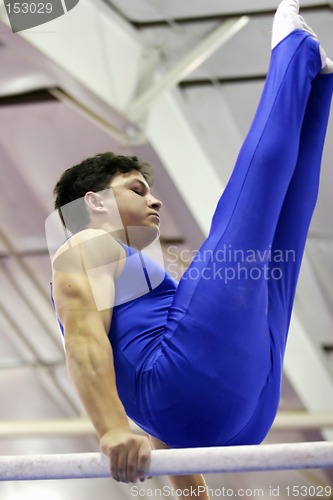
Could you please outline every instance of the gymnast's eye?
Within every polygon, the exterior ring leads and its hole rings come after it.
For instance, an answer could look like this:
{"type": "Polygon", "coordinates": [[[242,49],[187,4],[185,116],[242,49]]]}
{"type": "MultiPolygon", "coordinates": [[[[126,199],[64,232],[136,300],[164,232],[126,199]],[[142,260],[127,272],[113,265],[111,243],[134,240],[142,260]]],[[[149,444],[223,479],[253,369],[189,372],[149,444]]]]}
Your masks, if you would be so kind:
{"type": "Polygon", "coordinates": [[[143,196],[143,194],[140,189],[141,188],[137,188],[135,187],[130,189],[132,190],[132,191],[137,194],[141,196],[143,196]]]}

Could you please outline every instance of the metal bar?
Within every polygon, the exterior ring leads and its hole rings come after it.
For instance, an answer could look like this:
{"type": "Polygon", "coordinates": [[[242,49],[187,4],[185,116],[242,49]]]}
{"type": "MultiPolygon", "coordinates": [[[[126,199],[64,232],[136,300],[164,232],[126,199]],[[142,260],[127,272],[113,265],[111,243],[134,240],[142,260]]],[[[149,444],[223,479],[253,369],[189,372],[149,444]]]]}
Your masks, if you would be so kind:
{"type": "Polygon", "coordinates": [[[124,146],[128,144],[128,138],[126,134],[120,130],[119,130],[108,121],[101,117],[97,112],[93,111],[90,107],[86,106],[83,102],[70,95],[63,90],[59,88],[53,87],[55,88],[49,89],[49,93],[56,99],[67,106],[82,114],[86,118],[110,134],[112,138],[120,144],[124,146]]]}
{"type": "MultiPolygon", "coordinates": [[[[333,443],[325,442],[311,442],[307,443],[263,445],[250,445],[235,447],[219,447],[165,450],[157,450],[152,452],[148,475],[152,476],[238,472],[264,471],[271,470],[290,470],[324,468],[333,468],[333,443]]],[[[98,453],[81,454],[8,456],[0,457],[0,480],[5,481],[92,478],[110,477],[110,470],[108,458],[98,453]]]]}
{"type": "MultiPolygon", "coordinates": [[[[89,419],[85,417],[80,417],[76,418],[52,419],[20,420],[16,421],[12,420],[0,420],[0,438],[12,438],[26,436],[43,437],[66,436],[90,436],[95,435],[95,430],[89,419]]],[[[333,427],[333,412],[313,412],[309,413],[301,411],[295,412],[279,412],[272,426],[272,431],[286,431],[299,430],[297,431],[328,429],[333,427]]],[[[129,421],[132,431],[136,433],[144,433],[133,422],[129,421]]]]}
{"type": "Polygon", "coordinates": [[[299,430],[303,431],[310,430],[317,430],[333,428],[333,412],[325,411],[327,412],[290,412],[284,411],[286,412],[279,412],[273,424],[272,430],[299,430]]]}

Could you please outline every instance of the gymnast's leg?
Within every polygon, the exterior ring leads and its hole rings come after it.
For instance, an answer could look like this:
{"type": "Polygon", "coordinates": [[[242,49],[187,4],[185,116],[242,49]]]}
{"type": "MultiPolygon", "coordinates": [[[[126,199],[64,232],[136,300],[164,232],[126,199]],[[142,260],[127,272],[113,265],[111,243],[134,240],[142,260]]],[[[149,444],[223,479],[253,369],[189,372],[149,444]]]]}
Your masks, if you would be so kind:
{"type": "Polygon", "coordinates": [[[333,74],[320,74],[314,79],[303,124],[297,165],[288,190],[280,215],[272,247],[272,260],[270,264],[276,279],[271,279],[269,283],[269,303],[268,316],[270,329],[275,338],[275,344],[279,349],[281,357],[283,356],[301,262],[311,218],[315,207],[319,187],[321,160],[331,104],[333,89],[333,74]]]}
{"type": "MultiPolygon", "coordinates": [[[[273,49],[271,62],[262,98],[252,126],[240,153],[232,176],[214,214],[210,234],[191,265],[181,280],[168,316],[163,343],[162,355],[154,364],[153,376],[145,379],[142,391],[157,424],[169,437],[162,439],[172,446],[183,445],[194,446],[226,443],[245,426],[255,411],[261,394],[271,370],[271,340],[268,321],[268,281],[262,271],[260,279],[250,273],[253,269],[268,263],[267,251],[273,242],[281,211],[297,162],[303,120],[313,81],[322,68],[318,42],[301,29],[296,29],[273,49]],[[218,256],[225,248],[243,252],[227,258],[227,262],[220,262],[218,256]],[[234,272],[234,278],[227,281],[222,266],[234,272]],[[256,259],[249,261],[242,259],[249,252],[254,252],[256,259]]],[[[278,392],[275,396],[275,407],[279,397],[278,392]]],[[[265,422],[265,432],[270,424],[265,422]]]]}
{"type": "Polygon", "coordinates": [[[321,60],[319,56],[319,43],[303,31],[296,30],[274,49],[263,95],[255,119],[238,158],[233,174],[215,212],[209,236],[181,281],[169,316],[168,327],[170,333],[179,330],[181,315],[185,321],[191,307],[197,312],[193,318],[205,325],[213,310],[217,313],[216,322],[228,331],[229,319],[231,330],[242,323],[236,312],[246,309],[247,318],[241,328],[249,324],[267,319],[267,304],[268,298],[267,279],[247,279],[250,271],[237,274],[240,264],[256,267],[259,260],[242,262],[248,252],[253,252],[265,264],[268,259],[268,250],[273,242],[281,211],[297,163],[302,125],[312,82],[321,69],[321,60]],[[229,250],[225,264],[231,269],[231,277],[238,278],[227,281],[225,274],[211,274],[219,263],[218,257],[225,249],[229,250]],[[209,307],[202,307],[210,296],[209,307]]]}
{"type": "Polygon", "coordinates": [[[298,277],[308,229],[317,198],[322,153],[328,120],[333,89],[333,74],[321,75],[317,76],[314,80],[303,123],[298,160],[280,215],[271,251],[272,259],[270,263],[270,279],[268,283],[268,320],[269,328],[272,338],[271,347],[272,367],[265,386],[259,398],[257,407],[250,420],[241,432],[228,443],[233,445],[253,443],[257,436],[260,443],[260,433],[263,429],[263,423],[273,419],[277,410],[276,405],[277,401],[276,397],[280,392],[280,383],[285,346],[298,277]]]}

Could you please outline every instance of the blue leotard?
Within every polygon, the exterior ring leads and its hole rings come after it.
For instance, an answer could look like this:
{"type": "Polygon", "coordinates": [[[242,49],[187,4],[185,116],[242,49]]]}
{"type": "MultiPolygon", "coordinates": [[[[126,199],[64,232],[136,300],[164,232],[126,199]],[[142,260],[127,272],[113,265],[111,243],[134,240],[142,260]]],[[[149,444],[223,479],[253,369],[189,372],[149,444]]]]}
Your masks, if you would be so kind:
{"type": "Polygon", "coordinates": [[[319,75],[321,67],[318,42],[302,31],[296,30],[281,42],[273,51],[264,91],[252,126],[241,150],[234,171],[215,211],[210,232],[192,263],[178,284],[156,265],[137,258],[137,276],[147,289],[138,296],[122,302],[126,275],[131,272],[130,262],[135,252],[128,247],[125,268],[116,283],[117,298],[113,313],[109,337],[113,350],[118,391],[128,415],[146,431],[173,447],[184,447],[251,444],[258,443],[265,437],[275,417],[279,402],[283,359],[294,296],[308,229],[317,197],[322,152],[329,114],[333,85],[333,75],[319,75]],[[150,285],[156,273],[161,278],[155,286],[150,285]]]}

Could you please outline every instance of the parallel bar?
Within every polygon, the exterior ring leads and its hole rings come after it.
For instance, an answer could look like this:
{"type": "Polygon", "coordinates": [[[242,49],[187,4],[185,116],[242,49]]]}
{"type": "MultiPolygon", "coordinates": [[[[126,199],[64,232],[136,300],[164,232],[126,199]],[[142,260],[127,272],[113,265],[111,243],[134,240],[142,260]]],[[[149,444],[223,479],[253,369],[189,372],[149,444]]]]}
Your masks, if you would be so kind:
{"type": "Polygon", "coordinates": [[[295,411],[286,411],[284,412],[279,412],[276,417],[271,430],[279,431],[280,430],[286,431],[291,430],[310,430],[333,429],[333,411],[323,411],[321,412],[317,411],[313,412],[295,411]]]}
{"type": "MultiPolygon", "coordinates": [[[[255,471],[333,468],[333,442],[314,442],[312,443],[301,443],[230,447],[221,447],[163,450],[157,450],[152,452],[149,475],[153,476],[204,473],[248,472],[255,471]]],[[[0,457],[0,480],[5,481],[61,479],[96,478],[110,477],[108,458],[98,453],[88,453],[86,454],[43,455],[9,456],[0,457]]]]}
{"type": "MultiPolygon", "coordinates": [[[[0,438],[16,438],[24,436],[43,437],[48,438],[62,436],[91,436],[96,434],[93,426],[87,417],[80,417],[76,418],[53,419],[33,420],[0,420],[0,438]]],[[[329,429],[333,428],[333,412],[316,412],[294,411],[279,412],[272,426],[272,431],[278,431],[322,429],[329,429]]],[[[144,434],[144,432],[131,421],[129,421],[132,431],[138,434],[144,434]]]]}

